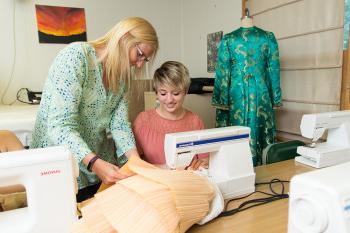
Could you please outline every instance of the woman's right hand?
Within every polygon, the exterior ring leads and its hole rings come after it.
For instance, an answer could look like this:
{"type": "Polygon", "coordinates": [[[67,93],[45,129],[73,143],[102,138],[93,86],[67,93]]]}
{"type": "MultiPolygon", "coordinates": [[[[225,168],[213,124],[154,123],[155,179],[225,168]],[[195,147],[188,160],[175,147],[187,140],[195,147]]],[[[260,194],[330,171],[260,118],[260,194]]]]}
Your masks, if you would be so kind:
{"type": "Polygon", "coordinates": [[[92,167],[92,171],[99,177],[104,184],[113,184],[120,180],[127,178],[128,176],[120,172],[120,168],[115,165],[105,161],[101,159],[97,159],[93,165],[92,167]]]}
{"type": "Polygon", "coordinates": [[[208,169],[209,165],[209,159],[208,157],[200,159],[195,157],[194,158],[191,163],[189,167],[190,170],[198,170],[200,167],[208,169]]]}

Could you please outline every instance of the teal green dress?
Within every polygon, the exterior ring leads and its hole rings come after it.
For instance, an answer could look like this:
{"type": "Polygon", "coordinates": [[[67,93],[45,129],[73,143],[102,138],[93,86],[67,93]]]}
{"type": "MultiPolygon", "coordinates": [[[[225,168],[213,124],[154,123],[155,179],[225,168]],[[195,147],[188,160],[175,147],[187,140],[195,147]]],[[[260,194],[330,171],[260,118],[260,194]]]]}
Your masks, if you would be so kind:
{"type": "Polygon", "coordinates": [[[261,163],[262,152],[264,148],[273,143],[275,139],[275,120],[273,106],[281,106],[280,71],[278,45],[273,33],[265,31],[257,27],[250,28],[240,28],[224,36],[220,44],[216,69],[216,75],[212,100],[212,104],[216,109],[216,126],[221,127],[237,125],[249,126],[251,130],[251,138],[250,143],[254,164],[256,165],[261,163]]]}

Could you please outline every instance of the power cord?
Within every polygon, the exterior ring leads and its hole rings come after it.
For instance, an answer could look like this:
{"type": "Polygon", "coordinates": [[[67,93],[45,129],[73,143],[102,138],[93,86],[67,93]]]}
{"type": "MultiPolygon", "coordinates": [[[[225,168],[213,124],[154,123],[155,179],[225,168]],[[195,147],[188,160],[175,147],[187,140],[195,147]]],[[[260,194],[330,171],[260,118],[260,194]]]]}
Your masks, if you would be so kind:
{"type": "Polygon", "coordinates": [[[25,89],[27,90],[27,94],[29,102],[31,102],[35,104],[40,104],[42,92],[38,92],[30,91],[29,89],[25,89]]]}
{"type": "Polygon", "coordinates": [[[257,206],[269,203],[278,200],[284,199],[289,197],[289,195],[285,193],[285,190],[284,183],[289,183],[289,181],[280,180],[276,178],[268,182],[256,183],[255,186],[264,185],[269,185],[269,186],[271,193],[264,192],[260,191],[256,191],[245,196],[229,200],[226,204],[224,210],[218,217],[222,217],[231,216],[237,213],[251,208],[257,206]],[[268,197],[258,198],[246,201],[242,203],[236,208],[235,209],[227,210],[228,205],[230,202],[243,199],[244,199],[256,193],[260,193],[265,195],[268,197]],[[272,186],[272,185],[276,183],[280,184],[282,188],[281,193],[277,193],[272,186]]]}
{"type": "Polygon", "coordinates": [[[27,88],[21,88],[17,91],[16,98],[19,102],[27,104],[34,105],[40,104],[41,96],[41,92],[34,92],[32,91],[27,88]],[[27,94],[28,101],[23,100],[22,94],[23,96],[23,91],[26,91],[26,96],[27,94]]]}

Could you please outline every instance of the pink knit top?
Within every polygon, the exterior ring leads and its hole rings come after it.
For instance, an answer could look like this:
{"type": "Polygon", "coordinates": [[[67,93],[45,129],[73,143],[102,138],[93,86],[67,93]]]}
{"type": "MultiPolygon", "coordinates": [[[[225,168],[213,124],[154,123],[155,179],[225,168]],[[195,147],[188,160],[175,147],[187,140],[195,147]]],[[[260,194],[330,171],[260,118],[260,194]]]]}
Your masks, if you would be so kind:
{"type": "Polygon", "coordinates": [[[187,110],[183,118],[178,120],[170,120],[163,118],[157,113],[155,109],[151,109],[140,113],[134,122],[133,129],[135,137],[138,150],[143,159],[153,164],[165,164],[164,142],[165,134],[170,133],[189,131],[204,129],[204,125],[202,121],[199,116],[194,113],[187,110]]]}

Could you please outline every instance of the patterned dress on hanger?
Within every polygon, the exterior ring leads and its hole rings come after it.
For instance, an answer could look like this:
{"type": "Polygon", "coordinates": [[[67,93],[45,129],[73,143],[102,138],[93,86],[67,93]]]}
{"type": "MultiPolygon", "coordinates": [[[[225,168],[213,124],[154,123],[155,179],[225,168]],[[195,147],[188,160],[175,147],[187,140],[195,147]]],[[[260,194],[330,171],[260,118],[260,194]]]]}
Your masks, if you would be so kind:
{"type": "Polygon", "coordinates": [[[245,126],[249,126],[251,130],[251,138],[250,143],[254,164],[256,165],[261,163],[263,149],[274,142],[275,138],[275,120],[273,106],[281,106],[281,101],[279,55],[277,42],[273,33],[265,31],[255,26],[248,28],[240,28],[224,36],[220,44],[218,52],[218,60],[216,68],[216,75],[212,100],[212,104],[216,109],[216,126],[221,127],[237,125],[245,126]]]}

